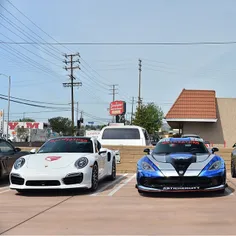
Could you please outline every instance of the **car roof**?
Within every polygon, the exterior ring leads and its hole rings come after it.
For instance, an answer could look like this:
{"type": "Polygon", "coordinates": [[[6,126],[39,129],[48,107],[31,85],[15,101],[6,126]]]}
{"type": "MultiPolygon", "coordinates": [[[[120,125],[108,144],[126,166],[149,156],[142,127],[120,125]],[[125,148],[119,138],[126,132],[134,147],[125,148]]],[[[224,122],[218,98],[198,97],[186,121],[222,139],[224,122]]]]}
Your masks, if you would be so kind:
{"type": "Polygon", "coordinates": [[[188,137],[186,136],[197,137],[201,137],[199,135],[195,134],[183,134],[182,137],[188,137]]]}
{"type": "Polygon", "coordinates": [[[134,125],[130,125],[118,126],[120,125],[117,126],[113,125],[115,126],[109,125],[111,126],[106,126],[102,129],[109,129],[114,128],[118,129],[133,128],[138,128],[145,129],[143,127],[134,125]]]}
{"type": "Polygon", "coordinates": [[[60,137],[50,138],[50,140],[58,139],[73,138],[79,138],[88,139],[95,140],[97,139],[93,137],[81,136],[58,136],[60,137]]]}
{"type": "Polygon", "coordinates": [[[202,142],[204,141],[200,138],[189,137],[183,138],[184,137],[179,138],[175,138],[171,137],[169,138],[165,138],[160,140],[159,142],[176,142],[187,141],[185,142],[189,141],[193,141],[202,142]]]}

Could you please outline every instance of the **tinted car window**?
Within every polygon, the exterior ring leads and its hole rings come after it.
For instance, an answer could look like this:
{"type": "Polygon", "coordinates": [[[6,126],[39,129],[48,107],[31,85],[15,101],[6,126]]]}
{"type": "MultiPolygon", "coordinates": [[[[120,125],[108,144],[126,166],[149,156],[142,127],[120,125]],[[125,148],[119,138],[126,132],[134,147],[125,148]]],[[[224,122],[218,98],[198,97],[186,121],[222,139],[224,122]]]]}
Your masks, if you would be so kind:
{"type": "Polygon", "coordinates": [[[1,153],[5,153],[12,152],[14,150],[12,146],[6,142],[4,141],[0,141],[0,151],[1,153]]]}
{"type": "Polygon", "coordinates": [[[39,149],[38,153],[57,153],[61,152],[62,153],[66,152],[73,153],[77,152],[82,153],[93,153],[93,144],[91,140],[90,139],[78,138],[59,138],[57,139],[53,139],[48,141],[39,149]]]}
{"type": "Polygon", "coordinates": [[[102,139],[140,139],[140,134],[138,129],[132,128],[108,128],[110,129],[105,129],[102,136],[102,139]]]}
{"type": "Polygon", "coordinates": [[[204,143],[196,141],[176,141],[178,142],[172,141],[168,141],[166,142],[160,142],[158,143],[153,151],[153,153],[157,154],[160,153],[190,153],[188,152],[195,153],[207,153],[209,152],[204,143]]]}

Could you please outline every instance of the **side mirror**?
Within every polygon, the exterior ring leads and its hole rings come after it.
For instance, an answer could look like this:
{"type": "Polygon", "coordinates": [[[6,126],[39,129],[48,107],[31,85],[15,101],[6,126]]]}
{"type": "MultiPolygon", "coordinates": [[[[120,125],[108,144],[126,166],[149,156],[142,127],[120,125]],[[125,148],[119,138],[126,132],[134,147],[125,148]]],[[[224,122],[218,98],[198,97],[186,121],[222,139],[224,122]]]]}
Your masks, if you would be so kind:
{"type": "Polygon", "coordinates": [[[234,148],[236,147],[236,143],[231,147],[234,148]]]}
{"type": "Polygon", "coordinates": [[[151,144],[154,146],[156,146],[157,142],[156,141],[152,141],[151,144]]]}
{"type": "Polygon", "coordinates": [[[98,153],[99,155],[107,153],[107,149],[101,148],[98,153]]]}
{"type": "Polygon", "coordinates": [[[36,153],[36,149],[31,149],[30,152],[31,154],[35,154],[36,153]]]}
{"type": "Polygon", "coordinates": [[[143,150],[145,151],[144,152],[148,154],[150,154],[150,150],[151,149],[147,148],[143,150]]]}
{"type": "Polygon", "coordinates": [[[216,147],[214,147],[211,149],[212,153],[212,154],[219,151],[220,150],[216,147]]]}
{"type": "Polygon", "coordinates": [[[20,152],[21,150],[21,148],[16,147],[15,150],[16,152],[20,152]]]}

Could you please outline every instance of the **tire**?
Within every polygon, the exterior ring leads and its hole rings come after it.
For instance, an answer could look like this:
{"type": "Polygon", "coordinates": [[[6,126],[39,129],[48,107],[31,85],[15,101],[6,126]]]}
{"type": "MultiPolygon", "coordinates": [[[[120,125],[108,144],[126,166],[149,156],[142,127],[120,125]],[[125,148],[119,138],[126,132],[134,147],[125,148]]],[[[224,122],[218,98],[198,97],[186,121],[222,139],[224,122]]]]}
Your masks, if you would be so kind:
{"type": "Polygon", "coordinates": [[[221,189],[223,190],[218,190],[217,193],[220,194],[224,194],[225,193],[225,189],[221,189]]]}
{"type": "Polygon", "coordinates": [[[97,190],[98,186],[98,165],[95,163],[93,167],[91,179],[91,183],[92,185],[90,189],[91,192],[95,192],[97,190]]]}
{"type": "Polygon", "coordinates": [[[232,161],[231,166],[231,176],[232,178],[236,178],[236,173],[234,161],[232,161]]]}
{"type": "Polygon", "coordinates": [[[109,175],[108,180],[113,181],[116,179],[116,160],[117,159],[113,158],[112,165],[112,172],[110,176],[109,175]]]}
{"type": "Polygon", "coordinates": [[[26,193],[26,190],[18,189],[16,189],[17,192],[21,194],[22,194],[26,193]]]}

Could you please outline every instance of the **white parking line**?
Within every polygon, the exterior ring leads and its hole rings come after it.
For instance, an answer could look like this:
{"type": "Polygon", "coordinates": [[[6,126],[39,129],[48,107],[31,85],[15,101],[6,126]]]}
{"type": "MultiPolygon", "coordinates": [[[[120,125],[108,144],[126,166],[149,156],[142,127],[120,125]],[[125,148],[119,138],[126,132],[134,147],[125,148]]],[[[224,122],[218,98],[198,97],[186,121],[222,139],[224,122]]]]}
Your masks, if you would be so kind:
{"type": "Polygon", "coordinates": [[[114,190],[111,191],[108,195],[108,196],[112,196],[119,190],[127,184],[134,178],[136,177],[136,173],[133,175],[122,184],[118,185],[115,189],[114,187],[114,190]]]}
{"type": "Polygon", "coordinates": [[[0,190],[7,189],[9,189],[9,186],[4,186],[6,187],[0,187],[0,190]]]}
{"type": "Polygon", "coordinates": [[[0,191],[0,194],[10,191],[12,189],[6,189],[8,190],[0,191]]]}
{"type": "Polygon", "coordinates": [[[115,184],[121,180],[123,178],[129,174],[126,174],[128,173],[124,174],[119,177],[114,181],[107,185],[106,185],[100,189],[96,192],[88,196],[97,196],[97,195],[105,190],[111,186],[115,184]]]}

